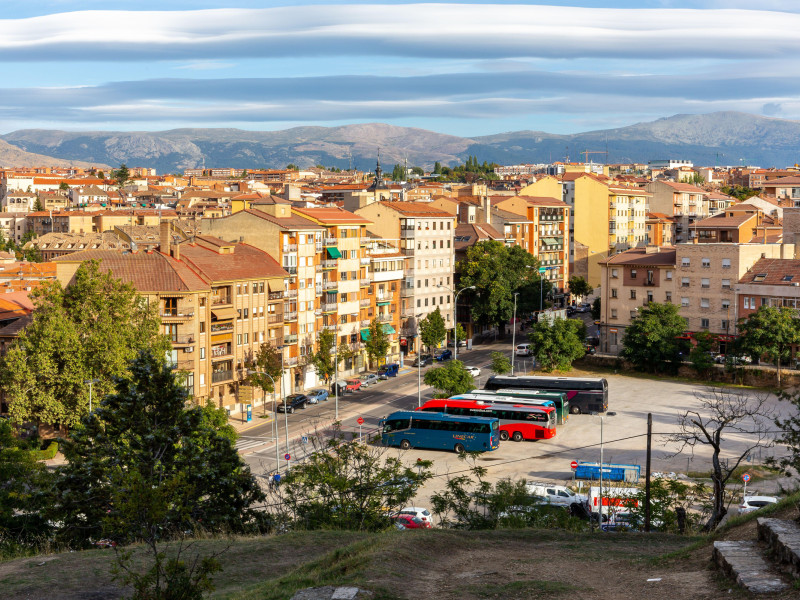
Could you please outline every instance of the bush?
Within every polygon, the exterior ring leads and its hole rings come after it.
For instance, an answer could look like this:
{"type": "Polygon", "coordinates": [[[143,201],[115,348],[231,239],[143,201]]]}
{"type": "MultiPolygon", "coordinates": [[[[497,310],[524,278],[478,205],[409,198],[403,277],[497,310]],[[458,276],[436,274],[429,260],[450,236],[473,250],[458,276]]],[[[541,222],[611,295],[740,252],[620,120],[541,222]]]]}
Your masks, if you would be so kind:
{"type": "Polygon", "coordinates": [[[38,461],[45,460],[50,460],[54,458],[58,452],[59,446],[58,442],[52,440],[45,449],[41,450],[36,450],[30,451],[30,454],[33,459],[38,461]]]}

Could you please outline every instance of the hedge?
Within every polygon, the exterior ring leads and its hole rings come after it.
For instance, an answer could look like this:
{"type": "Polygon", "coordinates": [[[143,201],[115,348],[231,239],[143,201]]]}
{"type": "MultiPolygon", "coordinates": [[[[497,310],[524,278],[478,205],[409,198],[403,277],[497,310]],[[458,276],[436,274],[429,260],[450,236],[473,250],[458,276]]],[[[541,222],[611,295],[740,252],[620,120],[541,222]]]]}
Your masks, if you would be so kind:
{"type": "Polygon", "coordinates": [[[59,444],[55,441],[51,441],[47,447],[43,450],[38,450],[30,451],[31,456],[36,460],[48,460],[53,459],[56,455],[59,448],[59,444]]]}

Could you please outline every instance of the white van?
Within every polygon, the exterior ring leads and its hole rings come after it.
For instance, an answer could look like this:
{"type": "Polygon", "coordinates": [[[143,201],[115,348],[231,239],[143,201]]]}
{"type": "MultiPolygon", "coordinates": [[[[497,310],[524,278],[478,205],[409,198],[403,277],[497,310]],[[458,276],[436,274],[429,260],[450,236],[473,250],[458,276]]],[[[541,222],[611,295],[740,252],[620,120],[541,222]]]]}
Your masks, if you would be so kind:
{"type": "Polygon", "coordinates": [[[538,482],[531,482],[526,484],[526,488],[529,495],[537,496],[546,498],[549,504],[568,508],[572,503],[585,503],[589,500],[586,495],[577,494],[565,486],[538,482]]]}
{"type": "Polygon", "coordinates": [[[531,356],[531,349],[530,344],[524,343],[516,346],[515,352],[517,356],[531,356]]]}

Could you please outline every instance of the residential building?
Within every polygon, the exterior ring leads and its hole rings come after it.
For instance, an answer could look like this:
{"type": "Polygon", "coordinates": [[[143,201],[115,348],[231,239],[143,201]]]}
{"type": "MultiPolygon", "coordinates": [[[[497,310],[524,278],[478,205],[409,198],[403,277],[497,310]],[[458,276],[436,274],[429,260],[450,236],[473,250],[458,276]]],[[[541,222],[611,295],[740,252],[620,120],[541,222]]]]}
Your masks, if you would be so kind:
{"type": "Polygon", "coordinates": [[[793,175],[772,180],[764,183],[763,188],[763,195],[766,197],[773,197],[779,200],[788,200],[794,203],[795,207],[800,206],[800,176],[793,175]]]}
{"type": "Polygon", "coordinates": [[[673,242],[673,234],[674,224],[673,219],[664,214],[651,212],[647,214],[646,225],[646,246],[670,246],[673,242]]]}
{"type": "Polygon", "coordinates": [[[710,215],[709,204],[709,193],[699,187],[686,183],[680,183],[668,181],[655,181],[647,185],[647,191],[652,193],[649,210],[667,215],[675,219],[675,242],[679,243],[693,240],[697,235],[693,228],[694,224],[699,220],[705,219],[710,215]]]}
{"type": "Polygon", "coordinates": [[[693,226],[693,231],[697,234],[696,241],[700,243],[749,243],[757,237],[764,239],[777,239],[781,236],[783,229],[782,224],[772,217],[764,215],[762,211],[754,206],[743,202],[730,207],[724,211],[708,218],[697,221],[693,226]]]}
{"type": "Polygon", "coordinates": [[[800,311],[800,260],[792,258],[761,258],[738,280],[736,291],[737,316],[743,320],[763,306],[767,306],[779,308],[784,307],[800,311]]]}

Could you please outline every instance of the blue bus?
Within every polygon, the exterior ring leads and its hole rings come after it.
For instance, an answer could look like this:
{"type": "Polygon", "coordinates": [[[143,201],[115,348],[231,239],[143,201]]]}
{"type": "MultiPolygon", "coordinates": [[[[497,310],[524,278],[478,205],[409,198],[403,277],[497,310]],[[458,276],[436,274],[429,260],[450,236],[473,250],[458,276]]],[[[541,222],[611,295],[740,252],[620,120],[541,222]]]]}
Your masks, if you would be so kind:
{"type": "Polygon", "coordinates": [[[410,411],[397,411],[380,421],[382,432],[381,444],[385,446],[398,446],[402,449],[416,448],[453,450],[458,453],[469,451],[489,451],[497,449],[499,445],[499,420],[495,418],[450,415],[441,413],[410,411]]]}

